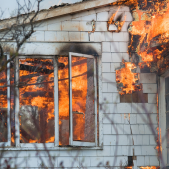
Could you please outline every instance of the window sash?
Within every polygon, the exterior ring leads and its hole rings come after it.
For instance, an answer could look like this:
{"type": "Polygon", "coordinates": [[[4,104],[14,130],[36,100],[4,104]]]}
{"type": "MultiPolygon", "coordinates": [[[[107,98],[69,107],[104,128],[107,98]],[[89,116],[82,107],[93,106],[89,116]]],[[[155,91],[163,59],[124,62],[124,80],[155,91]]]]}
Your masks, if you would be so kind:
{"type": "Polygon", "coordinates": [[[44,148],[44,143],[20,143],[20,131],[19,114],[19,86],[18,88],[19,82],[19,59],[34,58],[51,59],[53,59],[54,73],[54,120],[55,126],[54,130],[55,138],[54,143],[45,143],[45,146],[49,148],[51,147],[58,146],[59,146],[59,129],[57,125],[55,124],[59,124],[59,120],[58,105],[58,70],[56,58],[55,56],[20,56],[18,57],[17,55],[16,60],[16,75],[15,79],[16,83],[15,92],[16,92],[15,101],[15,139],[16,147],[31,148],[44,148]]]}
{"type": "MultiPolygon", "coordinates": [[[[7,142],[0,142],[0,147],[5,146],[11,146],[11,130],[10,115],[10,63],[11,62],[7,63],[7,142]]],[[[11,58],[10,57],[9,53],[4,54],[6,55],[7,61],[11,58]]]]}
{"type": "Polygon", "coordinates": [[[97,93],[96,76],[96,62],[94,56],[90,55],[82,54],[77,53],[69,52],[69,91],[70,89],[69,94],[69,104],[70,118],[69,116],[70,120],[70,133],[69,144],[73,146],[97,146],[97,93]],[[72,103],[72,70],[71,65],[72,67],[71,60],[72,62],[71,58],[73,54],[73,56],[82,57],[90,58],[94,59],[94,87],[95,95],[94,106],[95,122],[95,142],[91,142],[77,141],[73,141],[73,120],[72,103]]]}
{"type": "Polygon", "coordinates": [[[54,131],[55,135],[54,146],[59,146],[59,103],[58,96],[59,98],[58,91],[58,62],[56,58],[57,57],[53,57],[54,67],[54,113],[55,119],[54,117],[55,121],[55,133],[54,131]]]}

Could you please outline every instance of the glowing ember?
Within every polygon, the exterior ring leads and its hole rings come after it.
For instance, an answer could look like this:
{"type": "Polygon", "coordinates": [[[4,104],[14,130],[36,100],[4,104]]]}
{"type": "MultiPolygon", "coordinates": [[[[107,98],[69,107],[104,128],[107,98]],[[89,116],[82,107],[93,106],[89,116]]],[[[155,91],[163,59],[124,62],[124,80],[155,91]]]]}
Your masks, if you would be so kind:
{"type": "Polygon", "coordinates": [[[126,166],[128,167],[124,167],[127,169],[132,169],[132,166],[126,166]]]}

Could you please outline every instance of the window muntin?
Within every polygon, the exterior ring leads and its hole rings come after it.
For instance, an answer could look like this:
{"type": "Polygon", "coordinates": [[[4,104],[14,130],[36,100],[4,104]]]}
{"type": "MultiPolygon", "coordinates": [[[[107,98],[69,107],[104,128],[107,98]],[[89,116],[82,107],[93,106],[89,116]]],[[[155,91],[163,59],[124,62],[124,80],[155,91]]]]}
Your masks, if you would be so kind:
{"type": "MultiPolygon", "coordinates": [[[[70,145],[77,146],[97,146],[97,101],[96,96],[97,98],[96,81],[96,64],[95,60],[93,56],[85,55],[80,54],[70,53],[69,57],[65,57],[59,56],[58,58],[58,62],[56,62],[56,57],[52,57],[48,58],[44,57],[43,58],[39,57],[41,59],[53,59],[54,64],[53,68],[54,75],[53,79],[54,91],[54,132],[55,132],[54,137],[54,145],[53,140],[50,142],[46,141],[47,147],[60,146],[70,145]],[[78,124],[72,121],[70,114],[73,112],[69,112],[71,108],[71,100],[73,100],[69,94],[71,91],[69,87],[71,84],[70,72],[69,70],[73,69],[70,65],[68,59],[72,54],[77,58],[81,57],[82,60],[86,60],[91,60],[91,66],[88,66],[89,71],[87,76],[92,77],[93,84],[92,89],[89,95],[92,95],[92,103],[94,111],[91,113],[93,117],[91,123],[94,126],[88,129],[92,129],[94,136],[91,140],[77,139],[75,134],[71,136],[71,132],[76,133],[72,129],[78,124]]],[[[18,64],[16,60],[16,83],[18,82],[16,89],[16,95],[20,96],[16,100],[16,114],[15,119],[16,125],[16,146],[27,147],[34,147],[34,144],[28,143],[25,141],[20,141],[20,137],[17,137],[18,136],[23,133],[21,126],[17,124],[21,123],[22,127],[23,125],[22,121],[26,120],[20,118],[20,123],[18,120],[19,116],[27,111],[30,115],[26,117],[29,121],[28,123],[32,123],[29,118],[32,116],[31,111],[34,111],[35,118],[38,118],[38,105],[32,105],[32,102],[28,99],[24,99],[24,95],[19,93],[23,93],[21,87],[24,87],[24,82],[28,82],[25,89],[29,88],[31,93],[31,86],[38,87],[36,86],[41,84],[36,84],[39,78],[34,75],[36,74],[34,70],[33,72],[28,74],[30,75],[27,77],[34,76],[32,80],[28,79],[26,80],[24,76],[22,81],[22,76],[18,76],[25,73],[18,69],[23,62],[25,65],[29,65],[32,58],[34,58],[34,63],[36,67],[35,60],[37,63],[38,57],[19,57],[18,64]],[[28,105],[22,104],[22,102],[28,102],[28,105]],[[23,110],[20,113],[19,110],[23,110]],[[29,63],[26,63],[28,61],[29,59],[29,63]],[[25,58],[27,61],[25,62],[25,58]]],[[[38,140],[38,138],[30,139],[30,142],[36,142],[38,147],[43,147],[42,141],[38,140]]],[[[79,67],[81,70],[81,65],[78,66],[79,62],[77,62],[75,67],[79,67]]],[[[50,78],[49,81],[41,81],[45,83],[51,82],[50,78]]],[[[76,116],[76,120],[78,120],[77,114],[73,116],[76,116]]],[[[80,118],[81,118],[81,114],[78,114],[80,118]]],[[[86,73],[85,71],[81,74],[86,73]]],[[[35,128],[35,125],[32,127],[35,128]]]]}

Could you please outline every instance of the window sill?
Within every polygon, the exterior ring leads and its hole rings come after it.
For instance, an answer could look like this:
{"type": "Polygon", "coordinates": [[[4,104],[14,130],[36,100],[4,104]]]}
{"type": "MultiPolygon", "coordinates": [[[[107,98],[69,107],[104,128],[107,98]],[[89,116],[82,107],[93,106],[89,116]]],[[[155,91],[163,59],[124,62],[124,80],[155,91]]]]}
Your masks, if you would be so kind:
{"type": "Polygon", "coordinates": [[[47,151],[60,151],[64,150],[62,151],[78,150],[90,150],[88,149],[93,150],[103,150],[103,146],[97,147],[84,147],[86,146],[80,147],[74,146],[71,146],[67,147],[10,147],[0,148],[0,152],[1,150],[8,151],[8,150],[12,151],[10,150],[15,151],[26,151],[24,150],[29,151],[34,151],[38,150],[43,151],[49,150],[47,151]]]}

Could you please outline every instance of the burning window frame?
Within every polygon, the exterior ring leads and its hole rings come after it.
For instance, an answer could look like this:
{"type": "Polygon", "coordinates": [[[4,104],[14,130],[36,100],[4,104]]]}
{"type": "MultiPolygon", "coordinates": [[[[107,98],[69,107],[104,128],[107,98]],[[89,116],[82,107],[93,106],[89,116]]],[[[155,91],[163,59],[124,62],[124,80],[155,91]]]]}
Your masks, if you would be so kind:
{"type": "Polygon", "coordinates": [[[97,146],[97,87],[96,70],[96,61],[94,56],[90,55],[81,54],[77,53],[69,52],[69,70],[70,88],[70,123],[72,124],[70,128],[70,145],[77,146],[97,146]],[[73,139],[73,117],[72,119],[73,115],[72,102],[72,75],[72,71],[71,72],[70,70],[72,70],[71,68],[71,58],[72,56],[79,57],[89,58],[94,60],[94,98],[95,96],[94,101],[94,107],[95,123],[95,142],[91,142],[75,141],[73,139]]]}
{"type": "Polygon", "coordinates": [[[167,115],[168,111],[166,109],[167,105],[166,104],[166,95],[169,95],[167,94],[166,93],[166,84],[165,79],[168,78],[169,78],[169,69],[165,71],[165,73],[161,75],[159,81],[160,89],[158,94],[159,96],[159,103],[158,101],[159,107],[159,140],[160,148],[159,152],[162,154],[163,158],[163,163],[161,162],[160,166],[164,166],[162,165],[164,164],[168,166],[167,160],[168,161],[169,159],[169,147],[167,146],[169,138],[169,129],[167,129],[168,124],[169,126],[169,121],[167,124],[167,115]]]}
{"type": "MultiPolygon", "coordinates": [[[[16,67],[15,78],[15,128],[15,146],[18,147],[32,147],[36,144],[37,148],[42,148],[44,147],[43,143],[25,143],[20,143],[20,127],[19,116],[20,116],[19,99],[19,59],[34,58],[47,59],[51,59],[53,60],[54,70],[54,122],[55,125],[54,130],[54,138],[55,136],[54,142],[50,143],[46,143],[44,144],[48,147],[58,147],[59,145],[59,103],[58,97],[59,99],[58,90],[58,68],[59,64],[56,56],[17,56],[15,60],[16,67]]],[[[95,99],[94,103],[95,111],[95,138],[95,142],[93,142],[73,141],[73,134],[72,136],[73,130],[73,123],[72,112],[73,111],[69,111],[70,119],[70,129],[69,134],[70,132],[69,142],[69,146],[80,146],[94,147],[98,146],[98,138],[99,140],[98,133],[98,125],[100,126],[100,124],[98,124],[98,119],[97,120],[98,112],[98,103],[97,99],[98,91],[98,83],[96,78],[98,69],[97,68],[97,60],[94,56],[76,53],[69,52],[69,62],[72,55],[75,56],[80,57],[93,58],[94,60],[94,83],[95,99]]],[[[69,80],[70,80],[69,84],[71,87],[71,75],[70,71],[69,72],[69,80]]],[[[71,98],[71,94],[72,92],[70,86],[70,91],[69,98],[71,98]]],[[[71,64],[70,64],[69,64],[69,71],[71,69],[71,64]]],[[[70,110],[72,106],[70,101],[70,110]]]]}

